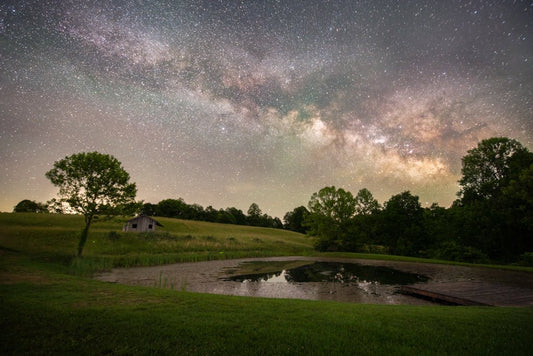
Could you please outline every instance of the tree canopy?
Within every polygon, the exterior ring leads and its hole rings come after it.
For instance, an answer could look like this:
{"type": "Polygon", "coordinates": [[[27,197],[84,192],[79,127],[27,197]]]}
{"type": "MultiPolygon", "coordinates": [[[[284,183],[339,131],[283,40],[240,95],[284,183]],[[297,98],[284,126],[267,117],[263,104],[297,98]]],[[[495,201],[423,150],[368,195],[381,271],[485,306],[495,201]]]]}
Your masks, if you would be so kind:
{"type": "MultiPolygon", "coordinates": [[[[188,205],[181,199],[165,199],[156,204],[145,203],[141,210],[146,214],[223,223],[282,228],[304,233],[314,238],[317,250],[333,250],[389,253],[472,262],[503,261],[516,261],[521,258],[533,260],[533,158],[533,154],[516,140],[502,137],[496,137],[481,141],[476,148],[469,150],[462,160],[459,199],[449,208],[438,207],[437,203],[423,209],[418,197],[407,191],[394,195],[381,206],[368,189],[360,189],[354,198],[351,192],[334,186],[327,186],[312,195],[307,206],[300,206],[285,214],[284,223],[263,213],[256,202],[251,204],[246,214],[238,208],[215,209],[211,206],[204,208],[197,204],[188,205]]],[[[113,156],[93,152],[73,155],[57,162],[46,175],[59,189],[60,200],[53,199],[52,203],[67,204],[70,210],[83,214],[86,220],[78,251],[80,255],[92,220],[98,214],[118,213],[134,201],[136,184],[129,183],[129,176],[113,156]]],[[[36,211],[40,204],[25,199],[15,207],[15,211],[36,211]]]]}
{"type": "Polygon", "coordinates": [[[96,152],[85,152],[68,156],[55,162],[53,168],[46,173],[46,177],[59,189],[59,202],[67,204],[72,211],[82,214],[85,219],[85,227],[82,232],[78,249],[78,256],[81,256],[88,233],[89,228],[95,217],[100,214],[112,215],[124,212],[125,208],[135,203],[136,185],[129,182],[130,176],[123,168],[118,160],[113,156],[96,152]]]}
{"type": "Polygon", "coordinates": [[[356,214],[361,215],[369,215],[379,210],[380,206],[377,200],[373,196],[371,192],[367,189],[363,187],[357,194],[355,198],[356,207],[355,208],[356,214]]]}
{"type": "Polygon", "coordinates": [[[503,137],[495,137],[488,139],[482,140],[477,147],[470,150],[462,159],[462,177],[459,182],[461,187],[459,194],[466,203],[475,200],[494,198],[500,194],[503,187],[507,186],[512,179],[517,179],[522,170],[533,163],[533,154],[524,147],[516,140],[503,137]]]}
{"type": "Polygon", "coordinates": [[[354,198],[350,192],[332,187],[326,187],[313,194],[309,202],[309,213],[306,219],[308,229],[307,234],[315,238],[315,247],[320,250],[339,250],[346,251],[379,252],[473,262],[533,260],[533,154],[516,140],[503,137],[496,137],[481,141],[476,148],[469,150],[462,160],[462,175],[460,182],[459,199],[449,208],[443,208],[435,204],[423,209],[417,196],[408,191],[394,195],[381,207],[368,190],[363,187],[354,198]]]}
{"type": "Polygon", "coordinates": [[[21,201],[14,207],[13,212],[17,212],[19,213],[24,212],[43,213],[47,213],[48,209],[46,205],[32,200],[26,199],[25,199],[21,201]]]}
{"type": "Polygon", "coordinates": [[[309,212],[305,206],[300,206],[285,214],[284,219],[284,226],[286,229],[302,233],[304,233],[307,231],[307,227],[305,225],[305,221],[309,212]]]}
{"type": "Polygon", "coordinates": [[[309,214],[307,214],[305,225],[309,228],[309,234],[317,237],[315,247],[320,250],[324,250],[328,249],[332,250],[343,249],[343,246],[349,237],[349,226],[356,210],[356,201],[351,193],[341,188],[337,189],[334,185],[322,189],[312,195],[308,204],[309,214]]]}

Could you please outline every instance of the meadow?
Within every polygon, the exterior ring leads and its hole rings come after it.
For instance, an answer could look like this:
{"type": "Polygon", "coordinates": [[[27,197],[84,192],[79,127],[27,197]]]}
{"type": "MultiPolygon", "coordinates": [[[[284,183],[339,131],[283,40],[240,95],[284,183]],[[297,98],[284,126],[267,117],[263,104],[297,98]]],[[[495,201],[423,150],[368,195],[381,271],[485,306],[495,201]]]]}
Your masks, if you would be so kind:
{"type": "MultiPolygon", "coordinates": [[[[3,354],[259,354],[263,355],[380,354],[407,354],[528,355],[533,348],[533,308],[363,305],[350,303],[254,298],[203,294],[157,288],[126,286],[96,281],[90,278],[91,273],[117,266],[131,266],[230,258],[314,254],[311,241],[303,235],[280,230],[160,218],[165,228],[155,234],[137,234],[120,232],[124,218],[101,221],[93,226],[82,258],[74,258],[77,242],[83,223],[80,216],[41,214],[13,214],[1,213],[0,218],[0,324],[3,330],[0,337],[3,354]]],[[[373,258],[386,256],[342,254],[346,256],[373,258]]]]}

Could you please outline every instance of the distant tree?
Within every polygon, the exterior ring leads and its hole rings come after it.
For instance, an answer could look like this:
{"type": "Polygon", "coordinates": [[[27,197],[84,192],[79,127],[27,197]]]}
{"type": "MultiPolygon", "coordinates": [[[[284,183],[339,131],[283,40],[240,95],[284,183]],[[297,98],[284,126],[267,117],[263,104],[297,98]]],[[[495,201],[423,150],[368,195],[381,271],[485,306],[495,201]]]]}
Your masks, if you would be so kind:
{"type": "Polygon", "coordinates": [[[157,215],[157,204],[145,203],[142,205],[141,212],[139,213],[146,215],[153,216],[157,215]]]}
{"type": "Polygon", "coordinates": [[[236,224],[236,220],[232,213],[226,209],[219,209],[218,212],[216,222],[227,224],[236,224]]]}
{"type": "Polygon", "coordinates": [[[322,188],[319,192],[313,194],[308,204],[309,212],[306,219],[305,224],[309,229],[308,234],[317,238],[315,248],[322,250],[332,249],[342,250],[344,245],[350,238],[350,230],[352,223],[352,219],[356,210],[356,203],[353,195],[349,192],[341,188],[338,189],[333,186],[322,188]]]}
{"type": "Polygon", "coordinates": [[[356,211],[356,201],[351,193],[341,188],[337,189],[333,186],[322,188],[318,193],[313,194],[308,204],[309,210],[311,214],[319,214],[327,217],[333,221],[340,223],[340,222],[344,222],[353,217],[356,211]]]}
{"type": "Polygon", "coordinates": [[[211,206],[207,206],[204,210],[204,220],[210,222],[216,222],[218,218],[218,210],[211,206]]]}
{"type": "Polygon", "coordinates": [[[183,216],[185,209],[186,211],[187,204],[181,199],[165,199],[161,201],[157,204],[156,211],[156,215],[159,216],[168,217],[179,218],[183,216]]]}
{"type": "Polygon", "coordinates": [[[243,211],[234,207],[230,207],[226,209],[227,212],[233,216],[235,220],[235,224],[241,225],[245,225],[246,223],[246,216],[243,212],[243,211]]]}
{"type": "Polygon", "coordinates": [[[22,212],[44,213],[48,213],[48,209],[46,205],[45,204],[30,200],[26,199],[21,201],[14,207],[13,212],[21,213],[22,212]]]}
{"type": "Polygon", "coordinates": [[[392,253],[415,256],[420,254],[421,250],[427,247],[427,236],[423,228],[424,218],[424,211],[419,202],[419,197],[413,195],[408,191],[393,196],[385,203],[385,207],[381,215],[382,219],[381,224],[384,232],[385,242],[389,247],[392,253]]]}
{"type": "Polygon", "coordinates": [[[247,216],[248,214],[247,220],[248,224],[252,226],[259,226],[261,225],[262,217],[262,212],[257,203],[252,203],[247,211],[247,216]]]}
{"type": "Polygon", "coordinates": [[[377,233],[376,235],[377,216],[381,208],[379,203],[368,189],[364,188],[359,190],[354,199],[355,201],[355,216],[353,217],[350,232],[350,239],[345,244],[345,249],[351,251],[357,251],[364,244],[374,244],[376,239],[377,233]]]}
{"type": "Polygon", "coordinates": [[[356,214],[361,215],[369,215],[376,212],[381,208],[377,200],[373,196],[371,192],[367,188],[362,188],[355,197],[356,207],[355,206],[356,214]]]}
{"type": "Polygon", "coordinates": [[[248,215],[251,216],[260,216],[262,213],[261,209],[259,208],[258,204],[254,203],[252,203],[249,208],[247,212],[248,215]]]}
{"type": "Polygon", "coordinates": [[[522,170],[528,168],[533,162],[533,154],[524,147],[516,140],[503,137],[496,137],[481,141],[476,148],[469,150],[467,155],[462,158],[462,177],[460,181],[461,190],[458,194],[462,199],[462,203],[468,203],[475,200],[491,199],[500,195],[503,188],[508,185],[511,180],[518,178],[522,170]]]}
{"type": "Polygon", "coordinates": [[[88,235],[89,229],[96,216],[102,214],[110,215],[128,213],[125,209],[126,205],[131,207],[136,195],[136,184],[129,182],[130,176],[123,168],[118,160],[113,156],[96,152],[74,154],[55,162],[53,168],[47,172],[46,176],[55,186],[59,187],[59,202],[67,204],[74,211],[83,215],[85,219],[85,226],[81,234],[78,249],[78,256],[81,256],[88,235]]]}
{"type": "Polygon", "coordinates": [[[191,219],[196,220],[204,220],[204,209],[201,205],[197,204],[193,204],[189,205],[189,210],[191,217],[191,219]]]}
{"type": "Polygon", "coordinates": [[[283,224],[281,220],[277,217],[274,217],[272,221],[272,225],[271,226],[272,228],[281,229],[283,228],[283,224]]]}
{"type": "Polygon", "coordinates": [[[286,213],[284,217],[284,228],[293,231],[303,233],[307,232],[307,228],[304,223],[306,218],[310,211],[304,206],[300,206],[291,211],[286,213]]]}

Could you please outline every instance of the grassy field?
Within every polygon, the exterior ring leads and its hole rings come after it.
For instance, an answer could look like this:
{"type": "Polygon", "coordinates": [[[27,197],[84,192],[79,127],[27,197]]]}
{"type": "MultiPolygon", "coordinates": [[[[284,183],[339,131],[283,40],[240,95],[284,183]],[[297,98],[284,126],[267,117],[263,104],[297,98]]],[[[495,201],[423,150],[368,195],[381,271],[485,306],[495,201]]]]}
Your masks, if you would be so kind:
{"type": "MultiPolygon", "coordinates": [[[[78,273],[84,264],[74,257],[82,219],[74,216],[23,214],[0,214],[0,340],[3,354],[162,354],[301,355],[390,354],[529,355],[533,349],[533,308],[357,305],[350,303],[252,298],[201,294],[163,289],[125,286],[95,281],[78,273]]],[[[120,232],[121,220],[98,222],[91,231],[83,260],[92,261],[88,272],[109,266],[144,264],[232,257],[303,254],[312,254],[311,242],[302,235],[276,230],[165,219],[160,219],[166,230],[156,235],[145,236],[120,232]],[[118,240],[109,239],[109,231],[119,232],[118,240]]]]}
{"type": "Polygon", "coordinates": [[[0,246],[16,251],[37,255],[41,254],[52,255],[54,259],[61,260],[69,265],[72,273],[85,275],[115,267],[122,267],[156,265],[170,263],[245,257],[260,257],[286,255],[307,255],[313,253],[311,241],[304,235],[284,230],[163,218],[157,219],[164,227],[153,233],[125,233],[121,231],[124,218],[101,221],[92,225],[84,251],[84,259],[73,259],[83,222],[82,216],[46,214],[16,214],[0,213],[0,246]]]}

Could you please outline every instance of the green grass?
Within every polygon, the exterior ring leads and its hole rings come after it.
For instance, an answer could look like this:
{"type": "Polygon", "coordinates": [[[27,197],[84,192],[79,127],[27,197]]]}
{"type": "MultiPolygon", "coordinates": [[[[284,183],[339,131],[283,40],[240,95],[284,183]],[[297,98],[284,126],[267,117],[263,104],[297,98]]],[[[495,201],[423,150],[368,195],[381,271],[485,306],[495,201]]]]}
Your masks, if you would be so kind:
{"type": "Polygon", "coordinates": [[[92,225],[83,253],[84,257],[80,259],[73,258],[79,239],[79,235],[84,223],[82,216],[43,214],[16,214],[0,213],[0,247],[21,251],[37,256],[42,255],[61,260],[70,265],[73,274],[87,275],[114,267],[123,267],[157,265],[170,263],[246,257],[260,257],[286,255],[307,255],[313,253],[311,240],[301,234],[277,229],[221,224],[165,218],[157,218],[165,227],[154,234],[125,233],[121,231],[125,218],[117,218],[101,221],[92,225]],[[110,232],[118,233],[119,239],[109,239],[110,232]]]}
{"type": "MultiPolygon", "coordinates": [[[[201,294],[157,288],[135,287],[100,282],[71,273],[78,233],[81,228],[80,217],[26,214],[0,214],[0,342],[3,354],[77,354],[82,355],[105,354],[148,354],[311,355],[382,354],[419,355],[529,355],[533,347],[533,308],[362,305],[350,303],[252,298],[201,294]]],[[[121,221],[103,222],[92,231],[90,237],[96,242],[86,250],[85,260],[103,259],[114,263],[122,257],[143,254],[154,256],[169,254],[187,257],[176,248],[192,241],[189,253],[209,253],[218,255],[226,239],[233,236],[227,252],[260,253],[260,246],[268,246],[272,253],[289,254],[297,251],[310,252],[310,242],[303,236],[270,229],[259,229],[161,219],[169,236],[148,239],[121,233],[120,242],[125,250],[115,251],[105,235],[121,226],[121,221]],[[127,251],[128,245],[141,250],[127,251]]]]}

